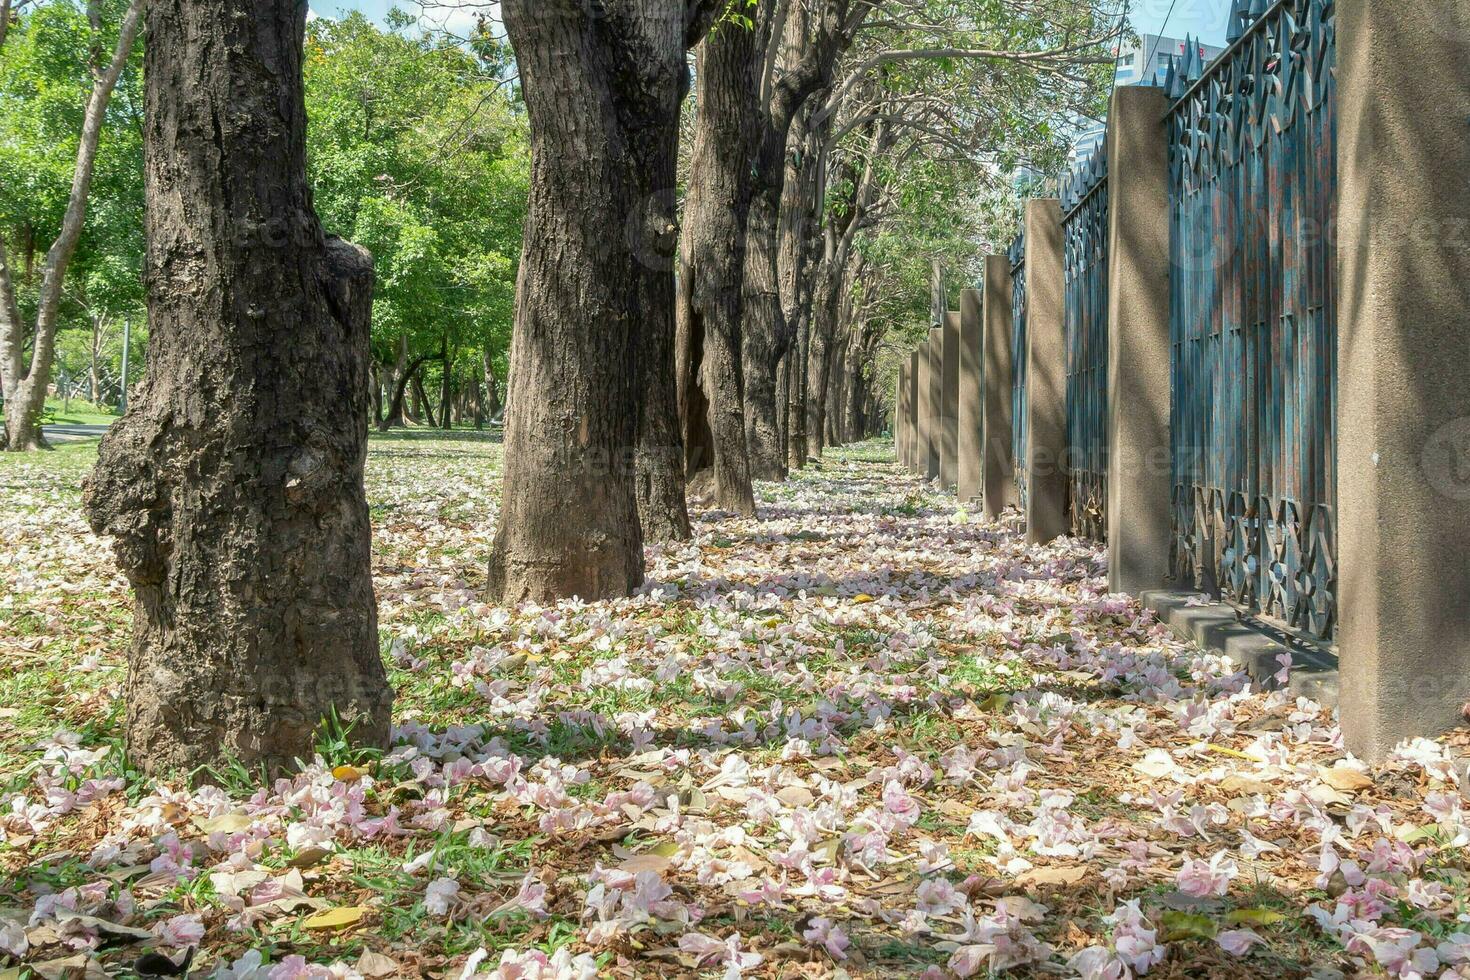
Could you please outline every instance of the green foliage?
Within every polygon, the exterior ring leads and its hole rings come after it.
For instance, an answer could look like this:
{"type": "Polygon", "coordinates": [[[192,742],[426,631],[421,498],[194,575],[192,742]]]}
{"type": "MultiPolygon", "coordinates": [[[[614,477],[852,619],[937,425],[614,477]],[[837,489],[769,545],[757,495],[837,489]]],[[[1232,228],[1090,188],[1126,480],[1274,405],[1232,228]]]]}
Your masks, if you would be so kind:
{"type": "Polygon", "coordinates": [[[488,35],[479,35],[469,49],[411,31],[405,15],[391,17],[386,31],[355,13],[339,21],[318,18],[307,28],[306,81],[309,116],[309,165],[318,207],[326,228],[373,251],[377,272],[373,333],[377,357],[392,362],[400,338],[406,338],[412,354],[437,352],[442,344],[470,359],[486,348],[503,361],[513,318],[515,283],[529,182],[529,151],[525,117],[502,82],[509,53],[488,35]]]}
{"type": "MultiPolygon", "coordinates": [[[[442,344],[468,362],[488,349],[504,378],[529,178],[529,150],[524,114],[505,82],[510,50],[484,30],[462,47],[421,34],[408,15],[394,11],[382,30],[357,13],[339,21],[321,18],[309,24],[305,65],[309,164],[317,206],[327,231],[366,246],[375,254],[377,274],[374,320],[375,353],[391,362],[402,337],[412,353],[437,352],[442,344]]],[[[84,0],[51,0],[25,9],[9,33],[0,63],[0,228],[15,268],[23,318],[33,317],[40,268],[64,216],[95,59],[110,55],[125,2],[105,0],[100,32],[89,23],[84,0]]],[[[143,277],[144,233],[142,50],[142,38],[109,106],[82,240],[66,282],[54,378],[84,379],[91,368],[94,318],[103,324],[100,363],[107,401],[115,400],[121,365],[121,323],[133,318],[132,379],[142,376],[146,341],[143,277]]]]}
{"type": "MultiPolygon", "coordinates": [[[[86,105],[93,86],[92,66],[110,59],[125,4],[122,0],[103,1],[100,31],[92,29],[83,0],[54,0],[26,9],[8,35],[0,65],[0,230],[12,259],[22,317],[32,319],[46,250],[59,234],[72,183],[86,105]]],[[[144,250],[142,159],[142,50],[138,46],[115,89],[104,122],[83,236],[68,272],[58,345],[61,369],[84,375],[90,362],[92,316],[114,324],[105,353],[111,376],[119,374],[121,348],[120,321],[125,315],[143,321],[142,265],[144,250]]]]}

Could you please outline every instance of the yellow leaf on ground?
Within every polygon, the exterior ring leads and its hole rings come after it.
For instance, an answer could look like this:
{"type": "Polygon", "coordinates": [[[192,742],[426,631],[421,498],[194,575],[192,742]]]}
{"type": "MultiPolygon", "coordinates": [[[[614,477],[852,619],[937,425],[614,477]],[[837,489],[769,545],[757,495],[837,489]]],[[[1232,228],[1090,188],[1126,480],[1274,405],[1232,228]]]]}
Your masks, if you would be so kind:
{"type": "Polygon", "coordinates": [[[302,923],[303,928],[311,930],[347,928],[360,922],[370,909],[363,906],[349,906],[324,910],[307,917],[302,923]]]}
{"type": "Polygon", "coordinates": [[[1287,920],[1288,916],[1276,911],[1263,908],[1248,908],[1231,911],[1225,918],[1225,922],[1229,925],[1269,926],[1287,920]]]}
{"type": "Polygon", "coordinates": [[[364,775],[363,771],[351,765],[343,765],[335,767],[332,771],[332,775],[336,779],[343,782],[354,782],[360,780],[364,775]]]}
{"type": "Polygon", "coordinates": [[[670,868],[671,862],[669,857],[650,853],[637,855],[629,858],[619,865],[619,870],[635,875],[647,871],[662,873],[670,868]]]}
{"type": "Polygon", "coordinates": [[[1051,867],[1042,867],[1029,870],[1020,875],[1016,880],[1018,884],[1027,885],[1073,885],[1086,878],[1089,870],[1085,867],[1073,867],[1069,868],[1051,867]]]}
{"type": "Polygon", "coordinates": [[[364,950],[356,963],[357,972],[368,978],[378,978],[394,976],[398,974],[399,968],[396,962],[385,955],[372,951],[364,950]]]}
{"type": "Polygon", "coordinates": [[[1253,762],[1257,761],[1255,757],[1251,756],[1246,753],[1226,747],[1213,744],[1208,744],[1207,749],[1212,752],[1230,757],[1253,762]]]}
{"type": "Polygon", "coordinates": [[[219,832],[228,833],[238,833],[249,829],[253,822],[253,818],[241,812],[232,812],[213,818],[196,820],[195,822],[200,831],[207,835],[219,832]]]}
{"type": "Polygon", "coordinates": [[[1335,767],[1330,769],[1323,767],[1319,767],[1319,773],[1324,782],[1335,789],[1346,792],[1357,792],[1371,788],[1374,784],[1370,777],[1358,770],[1345,767],[1335,767]]]}
{"type": "Polygon", "coordinates": [[[1161,917],[1166,933],[1166,939],[1172,940],[1186,938],[1213,939],[1219,930],[1214,922],[1206,916],[1171,910],[1163,913],[1161,917]]]}
{"type": "Polygon", "coordinates": [[[875,601],[874,597],[865,593],[860,593],[853,598],[853,604],[864,604],[871,603],[875,601]]]}

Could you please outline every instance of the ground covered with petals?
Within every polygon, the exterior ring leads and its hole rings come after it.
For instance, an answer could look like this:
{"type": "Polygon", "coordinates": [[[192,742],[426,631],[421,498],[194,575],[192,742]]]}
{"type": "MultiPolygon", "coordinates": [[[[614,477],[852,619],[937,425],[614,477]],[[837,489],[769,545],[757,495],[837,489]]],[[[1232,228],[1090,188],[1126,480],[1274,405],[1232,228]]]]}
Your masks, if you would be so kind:
{"type": "Polygon", "coordinates": [[[368,470],[384,648],[398,695],[394,746],[358,754],[330,729],[297,776],[268,783],[225,763],[198,788],[143,780],[128,768],[119,734],[131,595],[79,515],[79,486],[94,453],[88,446],[0,464],[0,975],[97,976],[168,970],[193,949],[192,975],[279,980],[298,977],[899,976],[1267,977],[1365,975],[1470,977],[1469,818],[1457,771],[1464,738],[1415,742],[1372,771],[1344,754],[1332,713],[1280,692],[1256,691],[1227,664],[1175,641],[1129,599],[1106,594],[1102,553],[1075,540],[1027,548],[1015,519],[988,524],[895,469],[881,444],[843,450],[784,485],[761,486],[757,520],[700,512],[692,544],[649,550],[649,587],[623,602],[498,609],[481,596],[498,495],[498,446],[471,438],[373,440],[368,470]]]}

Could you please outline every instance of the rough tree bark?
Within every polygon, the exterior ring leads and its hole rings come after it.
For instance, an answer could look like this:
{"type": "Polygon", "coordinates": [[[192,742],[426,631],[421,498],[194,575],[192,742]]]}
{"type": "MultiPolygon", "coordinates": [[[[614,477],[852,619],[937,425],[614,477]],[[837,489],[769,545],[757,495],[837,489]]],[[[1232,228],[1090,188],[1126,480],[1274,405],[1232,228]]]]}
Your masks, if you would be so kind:
{"type": "MultiPolygon", "coordinates": [[[[130,56],[141,24],[144,0],[131,0],[123,15],[116,44],[109,62],[95,61],[92,66],[93,86],[85,111],[67,207],[59,234],[46,255],[37,301],[29,364],[24,363],[25,329],[19,310],[15,287],[4,244],[0,238],[0,390],[5,406],[5,427],[0,447],[23,452],[43,447],[40,420],[52,370],[64,282],[84,229],[88,200],[108,104],[130,56]]],[[[101,16],[97,0],[88,4],[88,14],[95,30],[100,31],[101,16]]]]}
{"type": "MultiPolygon", "coordinates": [[[[833,346],[841,277],[832,275],[828,268],[832,260],[829,256],[822,261],[814,290],[814,301],[811,316],[812,321],[806,437],[809,452],[813,458],[820,459],[827,444],[827,414],[833,346]]],[[[826,237],[830,240],[832,234],[830,227],[826,237]]]]}
{"type": "Polygon", "coordinates": [[[677,139],[638,148],[646,158],[649,178],[666,185],[646,202],[646,213],[632,217],[628,232],[638,249],[640,261],[640,307],[644,312],[641,358],[643,377],[635,468],[638,512],[645,540],[663,543],[689,540],[692,535],[685,492],[684,447],[681,434],[675,367],[675,286],[673,274],[678,252],[677,205],[677,139]]]}
{"type": "Polygon", "coordinates": [[[372,262],[365,250],[323,235],[306,179],[303,44],[306,7],[297,0],[151,0],[147,16],[145,168],[149,337],[149,375],[128,415],[110,428],[85,488],[84,505],[94,530],[113,536],[116,557],[135,590],[134,632],[127,682],[127,738],[131,757],[148,772],[186,771],[228,757],[278,771],[311,754],[314,729],[334,712],[362,743],[386,743],[392,695],[381,660],[370,566],[370,524],[364,492],[372,262]]]}
{"type": "Polygon", "coordinates": [[[502,17],[516,53],[531,129],[532,175],[511,356],[503,499],[490,565],[489,592],[501,602],[550,601],[575,595],[590,600],[627,595],[643,582],[642,531],[638,514],[635,473],[646,371],[639,349],[657,331],[673,332],[673,273],[641,261],[670,234],[680,102],[689,84],[684,52],[707,31],[718,0],[603,0],[591,9],[579,0],[505,0],[502,17]]]}
{"type": "Polygon", "coordinates": [[[685,436],[693,447],[709,445],[709,459],[690,458],[690,478],[698,494],[705,479],[712,480],[711,504],[747,516],[755,513],[744,416],[741,350],[744,247],[759,108],[756,93],[763,50],[760,32],[728,25],[706,41],[700,49],[696,99],[698,111],[682,242],[684,309],[681,316],[682,414],[685,436]]]}
{"type": "Polygon", "coordinates": [[[809,457],[807,417],[812,333],[813,273],[822,251],[822,236],[826,191],[824,178],[827,165],[825,142],[831,123],[830,118],[812,127],[812,105],[806,106],[792,126],[781,210],[780,247],[778,266],[783,312],[793,334],[792,366],[794,371],[787,395],[787,458],[789,467],[804,468],[809,457]]]}

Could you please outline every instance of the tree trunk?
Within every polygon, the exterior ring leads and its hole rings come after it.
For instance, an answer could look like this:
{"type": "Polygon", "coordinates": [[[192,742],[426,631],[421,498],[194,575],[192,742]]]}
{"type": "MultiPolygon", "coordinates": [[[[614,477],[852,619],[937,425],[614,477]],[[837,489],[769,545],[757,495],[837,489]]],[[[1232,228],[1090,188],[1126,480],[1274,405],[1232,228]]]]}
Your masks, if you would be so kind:
{"type": "Polygon", "coordinates": [[[639,250],[640,306],[644,313],[642,354],[643,390],[635,464],[638,512],[645,540],[662,543],[689,540],[692,536],[685,492],[684,448],[681,434],[675,368],[675,285],[673,271],[677,256],[678,234],[675,222],[677,170],[677,139],[639,148],[647,159],[648,178],[669,190],[658,191],[645,202],[647,213],[640,223],[647,231],[639,250]]]}
{"type": "Polygon", "coordinates": [[[100,408],[102,404],[99,365],[103,340],[103,318],[93,313],[88,313],[92,328],[89,355],[89,399],[94,407],[100,408]]]}
{"type": "MultiPolygon", "coordinates": [[[[676,391],[681,435],[685,450],[684,469],[687,481],[691,484],[705,476],[712,476],[715,457],[714,437],[710,427],[710,403],[701,371],[706,355],[705,327],[703,319],[694,315],[691,284],[692,274],[689,255],[689,233],[681,235],[680,252],[680,273],[676,296],[676,329],[675,352],[676,391]]],[[[692,188],[689,196],[692,201],[696,193],[692,188]]],[[[743,425],[740,432],[743,447],[743,425]]]]}
{"type": "Polygon", "coordinates": [[[704,465],[711,467],[713,506],[747,516],[755,513],[743,404],[742,341],[744,244],[751,189],[751,162],[755,152],[759,107],[756,97],[762,48],[758,32],[741,29],[721,29],[700,48],[696,101],[698,109],[683,240],[686,307],[685,434],[697,446],[707,427],[711,458],[688,472],[692,480],[704,465]]]}
{"type": "Polygon", "coordinates": [[[832,367],[832,351],[837,313],[839,286],[827,261],[820,266],[814,293],[808,387],[807,448],[812,457],[819,460],[828,442],[827,434],[828,398],[832,367]]]}
{"type": "Polygon", "coordinates": [[[406,394],[410,385],[414,381],[421,366],[429,358],[426,354],[400,367],[395,387],[386,416],[379,425],[379,431],[387,431],[393,427],[401,427],[404,423],[406,412],[406,394]]]}
{"type": "Polygon", "coordinates": [[[371,365],[371,376],[370,385],[372,397],[372,419],[381,431],[384,418],[383,385],[381,366],[374,361],[371,365]]]}
{"type": "Polygon", "coordinates": [[[447,338],[441,338],[440,358],[442,365],[442,369],[440,389],[439,424],[441,429],[449,431],[452,427],[451,409],[453,394],[453,382],[450,357],[447,345],[447,338]]]}
{"type": "Polygon", "coordinates": [[[432,405],[427,395],[423,382],[422,371],[418,370],[411,375],[413,411],[410,417],[411,422],[418,424],[422,421],[426,421],[431,428],[435,424],[436,407],[432,405]]]}
{"type": "Polygon", "coordinates": [[[782,308],[778,276],[779,222],[788,140],[796,114],[815,93],[830,86],[836,59],[850,44],[855,26],[849,19],[850,0],[824,0],[814,36],[807,41],[805,26],[787,25],[802,41],[799,60],[786,70],[775,87],[764,117],[754,170],[753,193],[747,228],[744,297],[745,308],[742,359],[744,371],[746,420],[752,471],[758,479],[784,479],[787,461],[780,452],[778,415],[785,408],[776,401],[776,371],[793,338],[782,308]]]}
{"type": "Polygon", "coordinates": [[[791,341],[781,306],[776,274],[776,224],[779,207],[779,179],[774,194],[758,180],[749,215],[746,246],[742,359],[747,438],[752,472],[755,479],[782,480],[786,475],[785,459],[780,446],[778,412],[777,369],[791,341]]]}
{"type": "Polygon", "coordinates": [[[106,435],[83,498],[94,530],[115,536],[115,553],[137,596],[127,687],[127,738],[132,759],[149,773],[188,770],[229,757],[278,772],[311,755],[315,728],[335,716],[361,744],[386,744],[392,696],[381,661],[370,562],[370,522],[363,488],[373,263],[367,251],[323,235],[306,181],[303,58],[305,7],[296,0],[175,0],[150,4],[147,18],[145,168],[147,206],[150,370],[137,403],[106,435]]]}
{"type": "Polygon", "coordinates": [[[504,0],[503,19],[516,53],[531,132],[532,172],[511,357],[503,499],[490,562],[490,594],[502,602],[549,601],[575,596],[591,600],[628,595],[643,582],[643,556],[635,477],[647,377],[640,349],[662,330],[673,340],[673,276],[666,264],[646,262],[670,233],[680,103],[688,80],[683,54],[694,19],[684,0],[602,0],[593,18],[577,0],[504,0]]]}
{"type": "Polygon", "coordinates": [[[829,346],[830,367],[829,372],[829,390],[827,396],[826,427],[826,441],[829,446],[838,446],[842,445],[841,428],[841,420],[844,409],[844,367],[847,338],[840,323],[837,328],[839,335],[835,342],[829,346]]]}
{"type": "Polygon", "coordinates": [[[484,382],[488,403],[487,410],[489,418],[494,419],[499,415],[502,408],[497,380],[494,369],[491,353],[487,350],[482,353],[483,363],[484,382]]]}
{"type": "Polygon", "coordinates": [[[786,159],[780,221],[779,281],[784,315],[793,334],[792,350],[788,357],[792,372],[787,388],[786,414],[787,462],[792,469],[807,465],[807,400],[812,292],[812,252],[822,244],[818,232],[823,209],[819,178],[826,165],[824,153],[819,152],[823,135],[830,127],[830,122],[819,123],[817,135],[811,132],[812,107],[808,103],[793,122],[786,159]]]}

